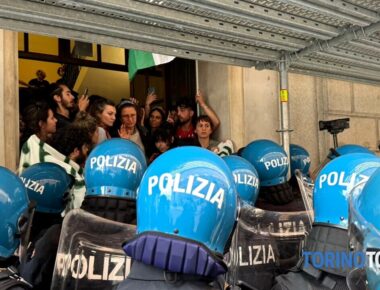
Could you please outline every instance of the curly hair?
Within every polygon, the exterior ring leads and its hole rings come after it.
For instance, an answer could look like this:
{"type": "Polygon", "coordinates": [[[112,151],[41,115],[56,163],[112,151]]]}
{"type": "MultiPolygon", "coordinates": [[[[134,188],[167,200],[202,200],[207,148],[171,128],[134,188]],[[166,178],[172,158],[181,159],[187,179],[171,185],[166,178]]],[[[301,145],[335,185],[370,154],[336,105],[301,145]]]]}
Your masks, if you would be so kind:
{"type": "Polygon", "coordinates": [[[88,130],[82,127],[76,126],[73,122],[72,124],[68,125],[57,132],[54,138],[51,142],[51,144],[55,149],[63,154],[63,155],[68,156],[73,153],[76,148],[80,149],[84,145],[88,145],[90,148],[92,143],[91,138],[89,133],[88,135],[88,130]]]}
{"type": "Polygon", "coordinates": [[[74,150],[76,148],[80,149],[84,145],[88,145],[91,149],[92,145],[92,137],[97,129],[97,124],[95,119],[86,112],[78,112],[78,113],[74,122],[68,125],[57,132],[50,144],[57,150],[66,156],[69,156],[74,150]]]}
{"type": "Polygon", "coordinates": [[[88,113],[86,112],[81,111],[79,112],[78,112],[72,125],[80,130],[82,130],[85,132],[87,131],[90,135],[91,136],[94,134],[97,129],[97,120],[88,113]]]}

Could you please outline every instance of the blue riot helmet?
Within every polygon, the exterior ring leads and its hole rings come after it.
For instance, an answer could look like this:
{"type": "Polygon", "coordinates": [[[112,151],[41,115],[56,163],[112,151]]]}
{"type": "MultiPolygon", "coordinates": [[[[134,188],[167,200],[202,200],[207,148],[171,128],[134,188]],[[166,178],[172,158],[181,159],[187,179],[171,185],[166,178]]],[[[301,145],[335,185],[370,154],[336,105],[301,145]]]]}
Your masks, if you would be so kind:
{"type": "Polygon", "coordinates": [[[137,237],[133,240],[124,245],[125,252],[135,260],[163,269],[174,272],[207,276],[214,276],[226,272],[227,268],[222,260],[222,255],[229,247],[228,243],[237,220],[237,194],[233,175],[224,160],[212,152],[202,148],[191,146],[185,146],[170,150],[161,155],[150,165],[145,173],[138,190],[137,199],[137,237]]]}
{"type": "Polygon", "coordinates": [[[86,196],[107,196],[122,197],[136,199],[136,191],[145,170],[147,166],[144,154],[137,144],[131,141],[119,138],[114,138],[105,141],[97,145],[91,152],[86,161],[85,168],[86,196]]]}
{"type": "Polygon", "coordinates": [[[207,246],[210,250],[220,253],[224,253],[224,248],[234,225],[237,215],[237,194],[233,176],[229,168],[223,160],[210,151],[196,147],[181,147],[169,151],[152,163],[146,172],[138,190],[137,209],[137,233],[148,231],[156,231],[197,241],[207,246]]]}
{"type": "Polygon", "coordinates": [[[298,145],[294,144],[290,144],[290,153],[291,171],[292,175],[295,175],[295,171],[296,169],[300,170],[302,174],[307,175],[309,174],[310,164],[311,163],[310,156],[307,150],[304,148],[298,145]]]}
{"type": "Polygon", "coordinates": [[[376,253],[380,252],[380,195],[380,168],[378,168],[364,185],[364,187],[359,194],[354,194],[350,201],[350,238],[356,240],[359,246],[355,249],[365,252],[372,252],[372,256],[370,256],[365,265],[369,289],[380,289],[380,269],[377,268],[379,262],[378,258],[374,258],[376,253]]]}
{"type": "Polygon", "coordinates": [[[327,225],[348,230],[348,214],[349,194],[355,185],[368,179],[375,170],[380,167],[380,158],[370,154],[362,153],[352,153],[336,158],[327,164],[320,172],[315,181],[313,197],[314,211],[315,216],[314,223],[327,225]]]}
{"type": "Polygon", "coordinates": [[[260,180],[261,186],[268,186],[280,184],[287,182],[287,175],[289,162],[288,157],[286,153],[282,147],[276,143],[270,140],[256,140],[247,145],[244,149],[242,153],[242,157],[251,162],[256,169],[258,173],[260,180]]]}
{"type": "Polygon", "coordinates": [[[38,163],[31,166],[24,170],[20,177],[26,188],[29,199],[36,202],[36,212],[49,213],[57,214],[63,212],[65,205],[64,199],[65,199],[73,184],[73,180],[62,167],[54,163],[45,162],[43,163],[38,163]]]}
{"type": "Polygon", "coordinates": [[[24,213],[27,211],[29,202],[25,187],[19,177],[4,167],[0,167],[0,221],[1,219],[0,228],[0,258],[5,259],[10,257],[14,253],[20,242],[19,238],[21,223],[25,222],[22,218],[24,213]]]}
{"type": "Polygon", "coordinates": [[[233,174],[237,189],[240,199],[252,205],[254,205],[259,193],[259,179],[258,174],[256,170],[252,164],[243,158],[235,155],[231,155],[223,157],[223,159],[227,164],[233,174]]]}
{"type": "Polygon", "coordinates": [[[287,179],[287,175],[289,164],[288,156],[282,147],[276,143],[270,140],[263,140],[254,141],[247,145],[242,152],[242,157],[249,161],[256,169],[258,173],[260,182],[260,197],[263,197],[271,204],[281,205],[286,204],[294,200],[294,195],[291,187],[287,179]]]}
{"type": "Polygon", "coordinates": [[[335,149],[330,149],[331,152],[330,153],[328,156],[328,158],[332,160],[333,159],[339,156],[355,153],[366,153],[370,154],[375,155],[375,153],[363,146],[355,144],[347,144],[338,147],[335,149]]]}

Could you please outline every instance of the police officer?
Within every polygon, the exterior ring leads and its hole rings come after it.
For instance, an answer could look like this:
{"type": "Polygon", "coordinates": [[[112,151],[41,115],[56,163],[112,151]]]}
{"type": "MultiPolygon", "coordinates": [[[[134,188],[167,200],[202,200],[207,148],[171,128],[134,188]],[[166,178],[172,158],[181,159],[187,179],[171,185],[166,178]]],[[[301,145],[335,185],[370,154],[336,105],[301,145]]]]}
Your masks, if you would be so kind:
{"type": "MultiPolygon", "coordinates": [[[[254,166],[248,161],[240,156],[230,155],[223,158],[233,174],[240,201],[241,207],[238,224],[232,240],[231,247],[230,256],[228,256],[229,266],[229,271],[227,276],[227,280],[230,285],[231,289],[237,289],[237,286],[243,289],[257,289],[249,282],[255,280],[259,275],[262,281],[267,279],[263,278],[264,272],[257,269],[253,269],[248,265],[244,267],[241,264],[241,260],[246,258],[247,254],[247,248],[252,246],[252,234],[250,230],[249,219],[254,208],[255,203],[259,194],[259,187],[260,185],[258,173],[254,166]]],[[[270,284],[272,279],[268,279],[270,284]]],[[[265,282],[261,284],[265,287],[265,282]]]]}
{"type": "Polygon", "coordinates": [[[346,144],[341,146],[340,146],[335,149],[330,149],[330,154],[329,152],[328,158],[331,160],[337,157],[344,155],[356,153],[365,153],[373,155],[375,155],[375,153],[363,146],[355,144],[346,144]]]}
{"type": "Polygon", "coordinates": [[[136,224],[136,191],[147,166],[145,157],[143,152],[138,145],[131,141],[124,139],[114,138],[103,142],[97,146],[92,151],[86,161],[85,170],[86,194],[83,202],[81,208],[95,215],[115,221],[130,224],[136,224]]]}
{"type": "Polygon", "coordinates": [[[351,290],[356,289],[367,289],[367,284],[369,289],[380,289],[379,259],[379,255],[375,256],[380,250],[380,206],[379,199],[380,177],[380,169],[377,169],[365,184],[363,189],[359,194],[355,194],[350,201],[350,232],[351,244],[355,250],[370,254],[369,259],[372,260],[365,263],[364,269],[355,269],[351,274],[348,280],[348,284],[351,290]],[[350,286],[355,284],[355,288],[350,286]]]}
{"type": "MultiPolygon", "coordinates": [[[[346,155],[336,158],[326,165],[319,174],[315,183],[313,200],[314,212],[314,221],[312,229],[308,237],[304,248],[304,252],[316,252],[322,256],[328,253],[348,253],[348,213],[349,195],[353,187],[358,183],[367,180],[376,169],[380,167],[380,158],[364,153],[355,153],[346,155]]],[[[348,289],[346,283],[346,278],[347,274],[351,269],[341,266],[335,261],[331,264],[323,264],[321,266],[313,264],[313,259],[308,256],[304,256],[299,262],[296,268],[287,274],[276,277],[276,282],[272,289],[276,290],[285,289],[348,289]]]]}
{"type": "Polygon", "coordinates": [[[308,176],[309,176],[309,172],[311,163],[310,156],[309,152],[303,147],[299,145],[294,144],[290,144],[290,161],[291,175],[294,176],[295,174],[295,170],[300,170],[303,175],[308,176]]]}
{"type": "Polygon", "coordinates": [[[222,158],[230,169],[233,175],[239,197],[242,202],[252,205],[254,205],[258,196],[260,183],[259,182],[259,177],[257,171],[253,165],[242,157],[234,155],[230,155],[222,158]]]}
{"type": "Polygon", "coordinates": [[[13,255],[20,244],[20,237],[24,238],[27,234],[30,220],[29,219],[30,211],[28,206],[29,202],[25,188],[21,180],[13,173],[4,167],[0,167],[0,246],[0,289],[5,290],[10,289],[14,290],[25,289],[31,289],[32,285],[18,275],[16,268],[14,267],[17,263],[17,259],[13,255]]]}
{"type": "Polygon", "coordinates": [[[136,191],[147,165],[145,157],[138,145],[131,141],[114,137],[97,145],[91,152],[86,160],[84,175],[86,186],[86,194],[80,209],[73,210],[66,215],[63,225],[53,277],[53,284],[51,289],[89,289],[93,288],[100,289],[110,289],[124,278],[129,269],[128,259],[123,255],[121,245],[126,237],[132,237],[135,233],[136,213],[136,191]],[[77,264],[74,259],[81,259],[86,266],[82,267],[77,264]],[[86,274],[77,275],[85,270],[86,274]]]}
{"type": "Polygon", "coordinates": [[[65,170],[60,166],[54,163],[48,162],[41,163],[37,163],[24,170],[20,176],[26,188],[29,199],[37,204],[33,220],[32,230],[30,239],[33,243],[42,236],[48,228],[55,224],[62,224],[62,218],[61,214],[64,210],[69,192],[73,184],[73,178],[67,174],[65,170]]]}
{"type": "Polygon", "coordinates": [[[37,163],[24,170],[20,177],[23,182],[30,200],[36,203],[36,209],[34,214],[29,246],[28,246],[26,259],[22,260],[19,269],[22,276],[28,281],[32,283],[35,289],[49,289],[51,282],[60,234],[62,221],[61,213],[64,211],[71,187],[73,186],[73,178],[67,174],[63,168],[55,163],[45,162],[41,163],[37,163]]]}
{"type": "Polygon", "coordinates": [[[123,244],[124,252],[134,260],[128,278],[118,286],[118,290],[133,289],[224,289],[224,283],[217,278],[226,273],[227,268],[223,260],[223,255],[229,248],[229,242],[237,217],[237,195],[232,174],[224,161],[219,157],[206,149],[195,147],[180,147],[168,151],[157,158],[147,170],[138,189],[137,200],[137,236],[123,244]]]}
{"type": "Polygon", "coordinates": [[[308,180],[309,184],[313,182],[310,178],[310,172],[309,172],[311,164],[310,154],[306,149],[301,146],[294,144],[290,144],[290,162],[291,178],[289,182],[292,187],[294,193],[299,196],[301,194],[299,186],[297,182],[296,174],[295,170],[299,170],[303,178],[308,180]]]}
{"type": "Polygon", "coordinates": [[[294,195],[291,187],[287,181],[287,175],[289,167],[289,160],[287,154],[281,146],[270,140],[261,139],[253,141],[246,146],[242,152],[242,157],[249,161],[256,169],[258,173],[260,181],[260,194],[259,198],[263,199],[263,203],[274,205],[284,205],[289,203],[294,200],[294,195]]]}
{"type": "Polygon", "coordinates": [[[322,168],[329,162],[335,158],[344,155],[356,153],[365,153],[373,155],[375,155],[375,153],[363,146],[355,144],[346,144],[333,149],[335,148],[330,148],[329,152],[327,156],[323,161],[312,173],[312,179],[315,180],[322,168]]]}
{"type": "MultiPolygon", "coordinates": [[[[304,237],[306,217],[302,201],[297,203],[294,199],[292,189],[287,181],[287,174],[289,166],[289,159],[281,146],[270,140],[254,140],[243,149],[242,155],[257,172],[259,178],[260,190],[259,198],[255,197],[251,202],[242,206],[241,212],[233,245],[234,252],[238,253],[232,261],[234,265],[230,266],[233,273],[230,279],[230,283],[246,289],[270,289],[277,271],[287,269],[295,265],[299,257],[300,246],[304,237]]],[[[239,194],[244,201],[245,190],[250,190],[248,185],[238,184],[239,194]]],[[[246,172],[250,170],[240,162],[239,169],[246,172]]],[[[233,167],[238,168],[237,163],[233,167]]],[[[250,175],[255,175],[252,171],[250,175]]]]}

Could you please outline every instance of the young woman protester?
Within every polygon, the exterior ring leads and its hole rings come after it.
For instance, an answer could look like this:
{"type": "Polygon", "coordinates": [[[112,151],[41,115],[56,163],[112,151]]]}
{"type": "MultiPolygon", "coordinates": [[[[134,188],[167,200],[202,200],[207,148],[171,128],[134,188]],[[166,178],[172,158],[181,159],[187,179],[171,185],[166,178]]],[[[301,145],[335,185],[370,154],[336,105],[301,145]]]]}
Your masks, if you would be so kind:
{"type": "Polygon", "coordinates": [[[21,145],[27,141],[31,135],[36,135],[42,142],[48,142],[56,131],[56,125],[57,121],[52,110],[48,104],[44,102],[38,102],[27,106],[23,112],[23,116],[22,119],[25,126],[22,135],[22,139],[20,142],[21,145]]]}
{"type": "Polygon", "coordinates": [[[103,141],[111,138],[109,131],[112,127],[116,119],[116,109],[115,105],[112,101],[100,96],[91,96],[90,99],[92,98],[95,100],[91,104],[88,111],[97,121],[98,125],[98,133],[99,135],[97,145],[103,141]]]}

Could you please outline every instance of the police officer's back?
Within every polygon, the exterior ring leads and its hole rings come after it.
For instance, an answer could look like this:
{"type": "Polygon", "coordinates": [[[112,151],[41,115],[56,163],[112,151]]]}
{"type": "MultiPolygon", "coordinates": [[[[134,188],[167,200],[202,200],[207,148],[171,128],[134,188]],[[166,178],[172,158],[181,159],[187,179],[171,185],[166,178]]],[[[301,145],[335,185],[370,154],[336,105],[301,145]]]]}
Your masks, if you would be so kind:
{"type": "Polygon", "coordinates": [[[0,245],[0,289],[4,290],[13,289],[11,290],[30,289],[32,285],[19,276],[15,267],[18,263],[18,259],[13,256],[20,243],[20,236],[24,237],[27,233],[30,220],[28,220],[29,212],[29,202],[25,188],[21,180],[13,173],[4,167],[0,167],[0,245]]]}
{"type": "Polygon", "coordinates": [[[128,224],[136,224],[136,190],[146,169],[147,165],[144,153],[137,144],[129,140],[118,138],[115,138],[105,141],[98,145],[90,154],[86,161],[85,171],[86,195],[81,207],[83,210],[104,218],[128,224]]]}
{"type": "Polygon", "coordinates": [[[305,246],[303,250],[304,256],[295,269],[287,274],[276,277],[276,282],[272,289],[276,290],[287,289],[348,289],[346,282],[346,276],[351,269],[346,265],[341,265],[335,261],[332,263],[327,263],[320,265],[315,264],[315,258],[310,257],[315,253],[326,257],[326,254],[334,255],[338,253],[349,256],[348,223],[348,214],[349,194],[352,189],[358,182],[366,180],[380,165],[380,159],[369,154],[357,154],[347,155],[334,159],[323,168],[316,179],[313,198],[314,214],[314,221],[312,230],[307,238],[305,246]],[[307,251],[311,255],[304,255],[307,251]]]}
{"type": "Polygon", "coordinates": [[[30,241],[27,250],[26,257],[21,263],[19,267],[19,271],[24,278],[33,284],[34,289],[49,289],[51,282],[57,249],[60,235],[62,220],[61,214],[65,208],[68,194],[74,182],[72,177],[68,175],[62,167],[54,163],[48,162],[44,162],[34,164],[23,171],[20,177],[23,182],[28,194],[29,199],[35,203],[36,207],[31,229],[30,241]]]}
{"type": "Polygon", "coordinates": [[[137,236],[133,239],[126,242],[123,247],[126,254],[134,260],[128,278],[118,286],[118,290],[135,289],[223,289],[225,285],[217,278],[226,272],[227,268],[223,261],[223,254],[229,247],[228,243],[237,217],[237,195],[232,174],[223,160],[208,150],[195,147],[182,147],[170,150],[159,157],[147,170],[140,184],[137,196],[137,236]]]}

